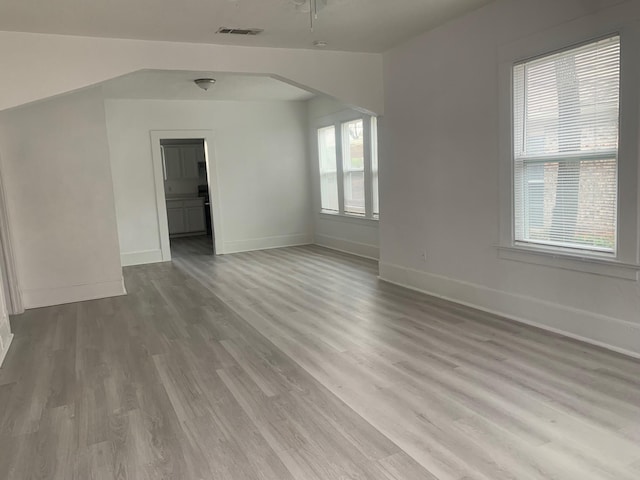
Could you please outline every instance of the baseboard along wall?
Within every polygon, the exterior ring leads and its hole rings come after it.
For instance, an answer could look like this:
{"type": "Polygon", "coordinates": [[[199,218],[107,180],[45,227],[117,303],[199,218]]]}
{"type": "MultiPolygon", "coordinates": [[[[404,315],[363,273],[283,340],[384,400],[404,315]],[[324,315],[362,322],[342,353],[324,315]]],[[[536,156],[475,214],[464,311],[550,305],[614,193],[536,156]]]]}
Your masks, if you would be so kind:
{"type": "Polygon", "coordinates": [[[471,283],[412,269],[397,265],[381,262],[379,266],[379,275],[381,280],[483,311],[501,316],[514,321],[532,326],[608,349],[631,357],[640,358],[640,324],[635,323],[526,296],[514,294],[471,283]]]}

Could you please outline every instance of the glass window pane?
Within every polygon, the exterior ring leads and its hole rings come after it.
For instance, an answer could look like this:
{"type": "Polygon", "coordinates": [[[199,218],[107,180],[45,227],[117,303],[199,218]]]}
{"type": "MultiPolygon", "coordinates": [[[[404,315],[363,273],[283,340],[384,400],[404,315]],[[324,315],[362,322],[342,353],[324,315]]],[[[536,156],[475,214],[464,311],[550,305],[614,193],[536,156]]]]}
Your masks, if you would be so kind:
{"type": "Polygon", "coordinates": [[[364,146],[363,123],[362,118],[354,121],[343,123],[342,128],[343,155],[344,193],[344,212],[363,215],[365,214],[365,193],[364,170],[364,146]]]}
{"type": "Polygon", "coordinates": [[[523,164],[522,169],[522,180],[516,188],[523,199],[521,207],[523,213],[522,224],[522,240],[529,242],[588,249],[611,252],[615,249],[616,235],[616,211],[617,173],[616,158],[602,160],[570,161],[523,164]]]}
{"type": "Polygon", "coordinates": [[[371,121],[371,160],[372,182],[372,207],[374,216],[379,216],[379,202],[378,179],[378,149],[377,126],[377,118],[372,116],[371,121]]]}
{"type": "Polygon", "coordinates": [[[336,142],[335,127],[332,126],[318,129],[318,145],[321,197],[321,206],[322,210],[335,211],[339,211],[337,173],[336,150],[336,142]]]}
{"type": "Polygon", "coordinates": [[[356,214],[364,215],[365,211],[364,194],[365,196],[364,188],[365,184],[364,177],[364,172],[357,172],[353,171],[344,173],[344,180],[345,190],[344,194],[345,198],[345,212],[356,214]]]}

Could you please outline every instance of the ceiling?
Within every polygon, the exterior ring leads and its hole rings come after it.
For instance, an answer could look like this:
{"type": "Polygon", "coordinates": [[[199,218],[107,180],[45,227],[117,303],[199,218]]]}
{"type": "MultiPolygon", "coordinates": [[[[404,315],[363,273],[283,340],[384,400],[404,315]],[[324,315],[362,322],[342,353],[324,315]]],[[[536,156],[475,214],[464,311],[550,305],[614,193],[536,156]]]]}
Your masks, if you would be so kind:
{"type": "Polygon", "coordinates": [[[204,100],[253,101],[301,101],[311,99],[314,94],[270,77],[253,75],[241,75],[222,73],[178,71],[147,70],[133,73],[102,83],[105,98],[138,99],[204,100]],[[198,78],[213,78],[217,81],[208,91],[204,91],[195,85],[192,81],[198,78]]]}
{"type": "Polygon", "coordinates": [[[121,38],[293,48],[313,48],[313,40],[328,41],[328,49],[365,52],[381,52],[423,32],[488,3],[493,0],[317,0],[320,8],[314,32],[309,31],[309,6],[298,7],[294,4],[303,0],[24,0],[5,0],[0,3],[0,30],[121,38]],[[218,27],[262,28],[265,32],[256,37],[216,34],[218,27]]]}

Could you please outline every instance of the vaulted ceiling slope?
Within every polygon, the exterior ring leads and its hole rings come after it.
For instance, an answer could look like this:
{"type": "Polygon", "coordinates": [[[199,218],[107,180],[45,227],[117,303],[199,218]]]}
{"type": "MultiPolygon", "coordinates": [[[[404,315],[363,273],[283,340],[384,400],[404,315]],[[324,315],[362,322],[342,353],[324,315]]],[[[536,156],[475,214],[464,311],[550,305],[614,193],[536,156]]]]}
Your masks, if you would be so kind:
{"type": "Polygon", "coordinates": [[[0,30],[120,38],[292,48],[312,48],[315,40],[327,41],[329,49],[362,52],[382,52],[416,35],[490,2],[492,0],[317,0],[319,10],[313,33],[310,31],[309,0],[47,0],[7,0],[0,3],[0,30]],[[259,36],[243,36],[215,34],[220,27],[265,29],[259,36]]]}

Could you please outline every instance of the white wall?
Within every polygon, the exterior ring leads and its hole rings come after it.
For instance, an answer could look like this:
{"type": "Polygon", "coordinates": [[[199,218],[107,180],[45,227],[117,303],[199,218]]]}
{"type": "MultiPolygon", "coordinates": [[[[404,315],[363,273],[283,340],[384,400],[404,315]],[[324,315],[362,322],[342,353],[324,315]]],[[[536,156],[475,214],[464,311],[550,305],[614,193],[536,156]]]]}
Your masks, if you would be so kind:
{"type": "Polygon", "coordinates": [[[264,74],[289,79],[292,83],[334,96],[346,103],[361,107],[377,113],[383,113],[382,55],[374,54],[294,49],[246,47],[70,36],[13,32],[0,32],[0,57],[2,61],[0,72],[0,110],[89,86],[122,75],[144,69],[177,70],[264,74]]]}
{"type": "MultiPolygon", "coordinates": [[[[379,254],[378,227],[378,221],[369,219],[351,218],[320,213],[321,209],[319,182],[319,170],[317,154],[310,150],[316,148],[314,142],[310,142],[309,156],[311,167],[313,205],[314,239],[316,244],[370,258],[378,258],[379,254]]],[[[307,102],[310,129],[309,134],[311,139],[315,135],[315,131],[319,123],[335,114],[351,110],[348,106],[328,96],[317,96],[307,102]]]]}
{"type": "Polygon", "coordinates": [[[103,102],[99,91],[95,89],[0,113],[0,158],[16,265],[25,306],[29,308],[110,296],[124,293],[120,263],[103,102]]]}
{"type": "Polygon", "coordinates": [[[160,243],[150,140],[150,130],[213,130],[214,139],[213,154],[217,168],[224,233],[224,253],[308,243],[312,242],[312,225],[310,220],[309,169],[306,159],[307,145],[306,106],[304,102],[222,102],[139,100],[106,100],[106,109],[121,254],[123,265],[161,260],[160,243]]]}
{"type": "MultiPolygon", "coordinates": [[[[557,268],[501,259],[496,248],[499,238],[499,87],[499,51],[516,41],[523,42],[529,37],[549,40],[550,35],[564,31],[567,22],[593,12],[603,5],[622,2],[598,2],[543,0],[507,0],[496,2],[476,12],[422,36],[385,54],[385,115],[381,169],[381,276],[388,280],[492,311],[640,356],[640,288],[638,282],[557,268]],[[426,249],[427,262],[420,257],[426,249]]],[[[638,17],[638,2],[626,2],[625,6],[582,21],[580,26],[599,36],[607,23],[621,24],[638,17]]],[[[637,49],[637,44],[623,47],[637,49]]]]}

